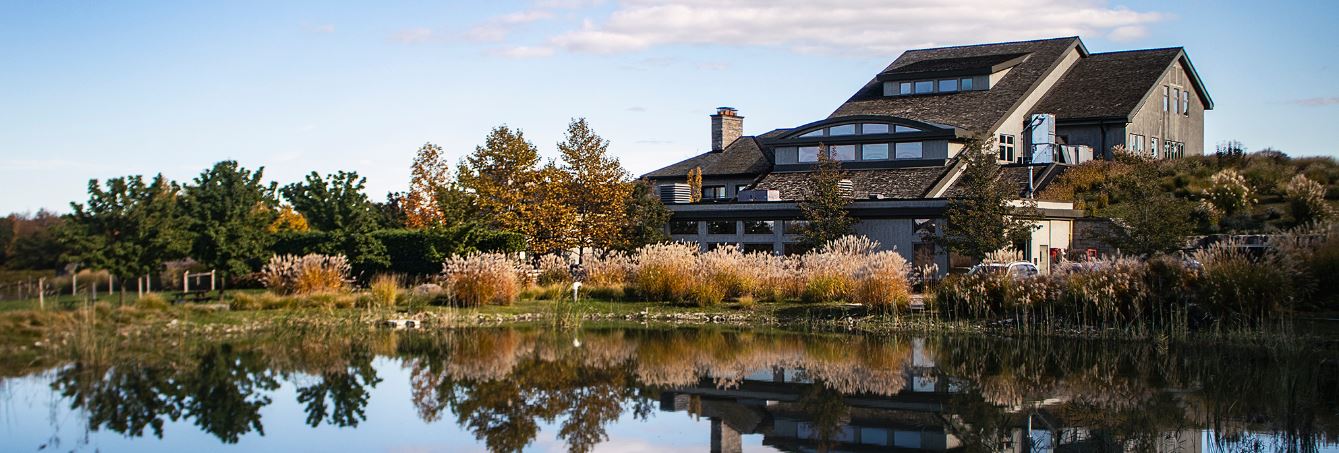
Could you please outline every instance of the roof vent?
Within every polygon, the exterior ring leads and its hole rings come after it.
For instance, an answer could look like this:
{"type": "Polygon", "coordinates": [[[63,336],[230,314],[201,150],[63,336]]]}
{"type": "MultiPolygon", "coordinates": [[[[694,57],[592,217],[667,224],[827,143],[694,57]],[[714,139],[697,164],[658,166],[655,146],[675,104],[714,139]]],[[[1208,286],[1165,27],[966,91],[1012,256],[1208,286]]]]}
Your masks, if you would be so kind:
{"type": "Polygon", "coordinates": [[[854,191],[854,187],[853,182],[849,179],[842,179],[837,182],[837,187],[839,192],[844,196],[849,198],[853,197],[854,191]]]}

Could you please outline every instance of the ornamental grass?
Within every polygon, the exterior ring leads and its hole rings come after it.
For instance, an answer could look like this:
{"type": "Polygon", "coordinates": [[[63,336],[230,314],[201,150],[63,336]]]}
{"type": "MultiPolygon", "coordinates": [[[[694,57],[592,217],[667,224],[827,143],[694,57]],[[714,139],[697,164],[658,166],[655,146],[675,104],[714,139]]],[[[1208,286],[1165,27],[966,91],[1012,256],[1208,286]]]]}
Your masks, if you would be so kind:
{"type": "Polygon", "coordinates": [[[485,305],[509,305],[515,302],[522,288],[522,271],[517,262],[504,254],[496,253],[476,253],[468,255],[449,258],[444,265],[443,278],[448,300],[452,303],[460,306],[475,307],[485,305]]]}
{"type": "Polygon", "coordinates": [[[303,295],[330,292],[341,292],[347,290],[351,282],[350,276],[351,268],[346,258],[341,255],[332,255],[309,254],[304,256],[290,255],[273,255],[261,271],[261,281],[268,290],[283,295],[303,295]]]}

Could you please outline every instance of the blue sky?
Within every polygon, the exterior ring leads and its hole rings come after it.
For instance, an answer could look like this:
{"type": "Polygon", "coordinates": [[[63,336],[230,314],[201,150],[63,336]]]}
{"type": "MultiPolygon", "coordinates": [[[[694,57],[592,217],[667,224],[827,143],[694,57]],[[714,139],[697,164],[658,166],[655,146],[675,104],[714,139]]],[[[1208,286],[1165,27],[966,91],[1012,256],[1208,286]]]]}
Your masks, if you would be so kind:
{"type": "Polygon", "coordinates": [[[952,4],[896,0],[706,0],[652,1],[546,0],[511,2],[132,2],[0,0],[0,213],[51,208],[66,213],[69,201],[83,201],[88,179],[159,172],[185,182],[217,160],[234,159],[249,167],[266,166],[266,177],[284,184],[312,171],[354,170],[366,176],[372,198],[406,188],[413,151],[428,140],[443,146],[453,160],[471,151],[494,125],[520,128],[550,158],[570,118],[586,116],[632,173],[642,173],[700,152],[709,146],[708,115],[723,104],[739,108],[748,134],[820,120],[906,48],[1076,35],[1094,52],[1184,45],[1217,104],[1206,118],[1206,143],[1238,139],[1252,149],[1273,147],[1294,155],[1339,155],[1339,144],[1325,132],[1339,122],[1339,84],[1335,84],[1338,33],[1329,20],[1339,16],[1339,2],[1177,1],[971,0],[952,4]]]}

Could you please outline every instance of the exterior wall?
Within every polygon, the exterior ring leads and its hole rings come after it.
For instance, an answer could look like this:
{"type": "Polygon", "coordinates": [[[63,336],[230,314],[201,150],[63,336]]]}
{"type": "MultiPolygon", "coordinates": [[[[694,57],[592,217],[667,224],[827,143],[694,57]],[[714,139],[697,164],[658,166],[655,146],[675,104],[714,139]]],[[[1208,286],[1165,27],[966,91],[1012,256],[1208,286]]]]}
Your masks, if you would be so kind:
{"type": "Polygon", "coordinates": [[[1050,249],[1060,249],[1060,257],[1069,251],[1072,235],[1072,220],[1041,220],[1034,223],[1041,228],[1034,230],[1028,246],[1029,250],[1025,251],[1025,258],[1038,266],[1042,273],[1049,273],[1053,263],[1049,253],[1050,249]]]}
{"type": "Polygon", "coordinates": [[[1016,151],[1017,155],[1024,155],[1030,151],[1027,137],[1023,137],[1023,129],[1029,120],[1028,115],[1042,99],[1081,57],[1079,49],[1075,48],[1070,50],[1062,59],[1055,69],[1045,76],[1037,87],[1006,117],[997,130],[993,131],[987,138],[996,139],[1002,134],[1015,135],[1016,151]]]}
{"type": "Polygon", "coordinates": [[[1064,136],[1066,143],[1070,145],[1086,145],[1093,148],[1095,159],[1099,156],[1110,156],[1111,149],[1117,145],[1125,145],[1127,136],[1125,124],[1112,123],[1105,126],[1105,134],[1103,134],[1103,126],[1091,125],[1057,126],[1056,136],[1064,136]]]}
{"type": "Polygon", "coordinates": [[[1190,96],[1190,115],[1176,113],[1175,107],[1166,112],[1162,110],[1163,101],[1162,96],[1164,86],[1190,90],[1195,93],[1192,80],[1187,69],[1179,59],[1163,75],[1153,90],[1136,111],[1131,122],[1127,127],[1126,134],[1137,134],[1145,136],[1145,150],[1150,137],[1158,137],[1160,144],[1167,140],[1184,143],[1184,152],[1187,156],[1204,154],[1204,102],[1197,94],[1190,96]]]}

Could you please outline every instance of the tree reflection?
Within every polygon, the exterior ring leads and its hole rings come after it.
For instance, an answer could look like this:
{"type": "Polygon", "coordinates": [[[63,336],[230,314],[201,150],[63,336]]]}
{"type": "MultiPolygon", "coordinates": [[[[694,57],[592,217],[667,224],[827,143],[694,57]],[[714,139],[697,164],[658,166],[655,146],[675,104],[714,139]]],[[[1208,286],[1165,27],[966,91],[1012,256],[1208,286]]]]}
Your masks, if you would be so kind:
{"type": "Polygon", "coordinates": [[[337,370],[320,372],[319,383],[297,388],[297,401],[304,404],[307,415],[306,421],[309,426],[316,427],[324,420],[331,425],[341,427],[355,427],[362,421],[366,419],[365,410],[371,394],[367,387],[374,387],[381,382],[372,363],[373,357],[364,350],[352,353],[348,366],[337,370]]]}

